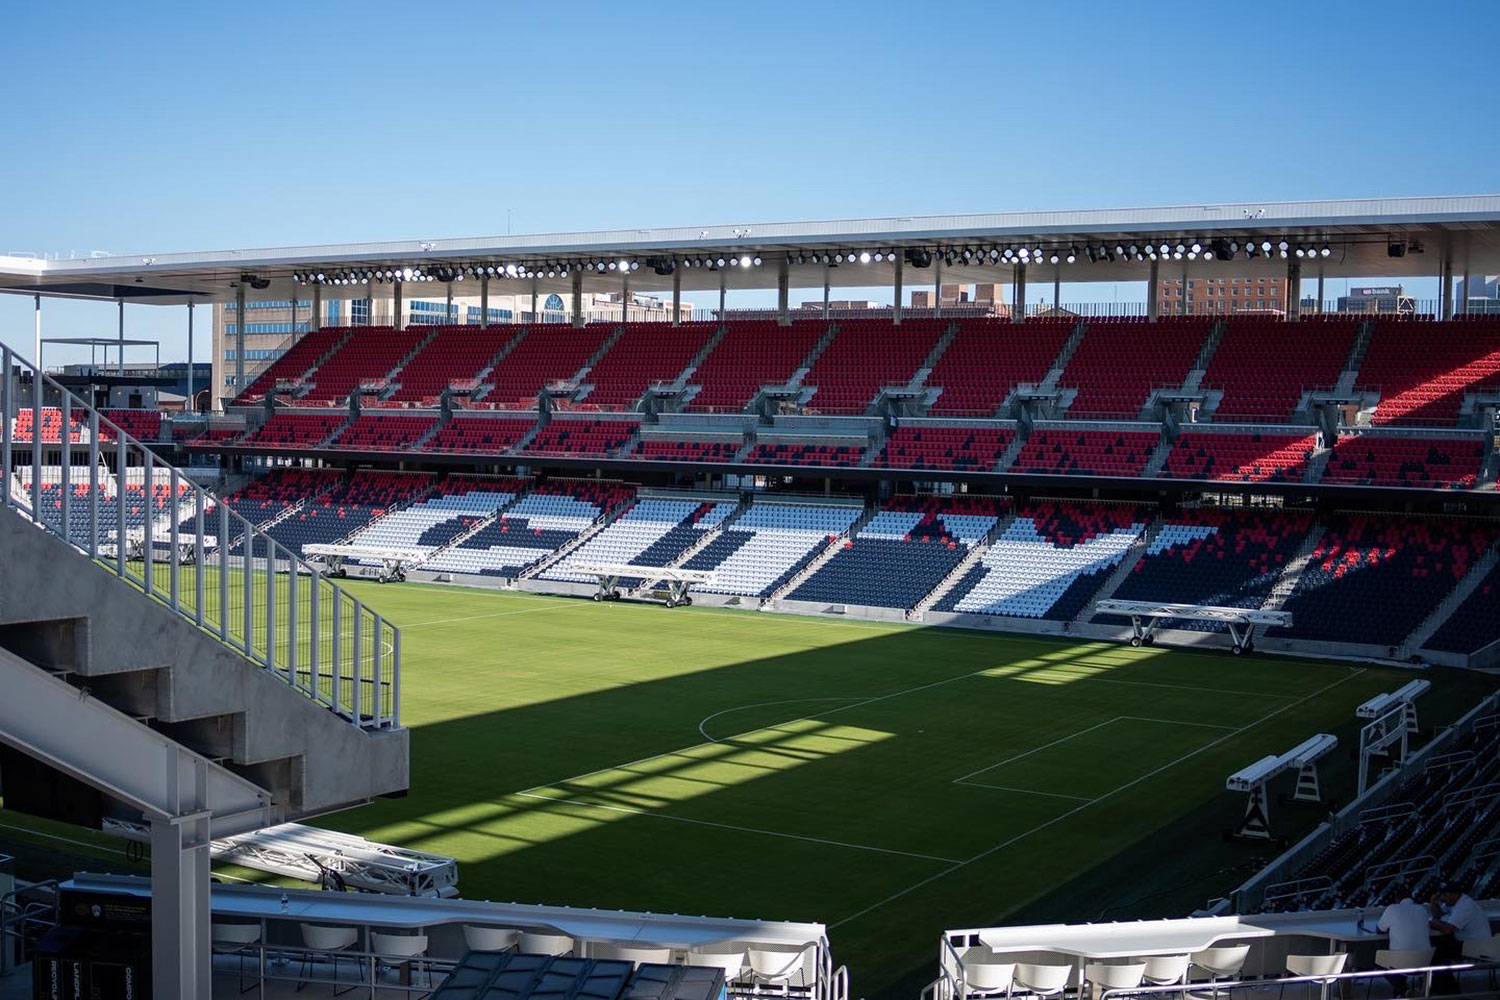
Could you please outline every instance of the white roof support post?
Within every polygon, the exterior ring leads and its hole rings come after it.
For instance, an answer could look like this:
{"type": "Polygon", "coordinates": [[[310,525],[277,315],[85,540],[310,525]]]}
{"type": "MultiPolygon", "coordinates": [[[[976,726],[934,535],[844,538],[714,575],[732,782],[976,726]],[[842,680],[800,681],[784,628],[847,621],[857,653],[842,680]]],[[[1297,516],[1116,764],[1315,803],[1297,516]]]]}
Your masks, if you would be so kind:
{"type": "Polygon", "coordinates": [[[185,412],[190,413],[195,412],[194,397],[193,367],[194,355],[194,303],[190,300],[187,305],[188,315],[187,340],[187,371],[185,412]]]}
{"type": "MultiPolygon", "coordinates": [[[[719,318],[722,322],[725,316],[727,293],[727,275],[724,268],[719,268],[719,318]]],[[[826,304],[825,306],[825,316],[826,314],[826,304]]]]}
{"type": "Polygon", "coordinates": [[[571,291],[572,311],[572,325],[577,328],[584,324],[583,308],[582,304],[583,294],[583,272],[581,268],[575,268],[571,275],[572,287],[571,291]]]}
{"type": "Polygon", "coordinates": [[[830,316],[831,274],[830,265],[825,262],[824,267],[823,300],[823,318],[826,322],[830,316]]]}
{"type": "Polygon", "coordinates": [[[312,310],[309,322],[309,332],[321,330],[322,316],[322,300],[321,285],[314,284],[312,294],[312,310]]]}
{"type": "Polygon", "coordinates": [[[1188,306],[1187,296],[1189,285],[1189,266],[1185,261],[1182,266],[1181,281],[1181,294],[1180,298],[1181,310],[1181,315],[1188,315],[1194,311],[1188,306]]]}
{"type": "Polygon", "coordinates": [[[1451,247],[1445,244],[1441,266],[1440,319],[1444,321],[1450,320],[1453,315],[1453,261],[1451,247]]]}
{"type": "Polygon", "coordinates": [[[446,289],[444,325],[452,324],[453,320],[453,294],[452,281],[446,283],[445,288],[446,289]]]}
{"type": "MultiPolygon", "coordinates": [[[[124,359],[125,341],[124,330],[125,326],[124,317],[124,304],[123,299],[117,300],[118,316],[117,334],[118,340],[117,375],[124,377],[124,359]]],[[[242,375],[243,359],[243,333],[244,325],[242,316],[236,328],[240,331],[240,341],[239,362],[242,375]]],[[[243,296],[242,288],[239,295],[243,296]]]]}
{"type": "Polygon", "coordinates": [[[151,892],[153,994],[166,1000],[189,1000],[211,996],[209,813],[202,811],[181,817],[151,820],[151,892]]]}
{"type": "Polygon", "coordinates": [[[531,280],[531,294],[530,317],[533,323],[538,322],[538,278],[534,273],[531,280]]]}
{"type": "Polygon", "coordinates": [[[1284,301],[1285,305],[1285,318],[1287,322],[1300,322],[1301,278],[1301,261],[1294,258],[1289,258],[1287,264],[1287,275],[1285,285],[1284,301]]]}
{"type": "MultiPolygon", "coordinates": [[[[245,387],[244,377],[246,309],[244,282],[237,282],[236,295],[235,332],[235,372],[234,391],[230,396],[237,396],[245,387]]],[[[123,302],[121,308],[121,338],[123,341],[123,302]]]]}
{"type": "Polygon", "coordinates": [[[943,259],[941,253],[933,253],[933,268],[934,272],[933,285],[933,305],[935,317],[942,317],[942,271],[943,259]]]}
{"type": "MultiPolygon", "coordinates": [[[[38,372],[43,371],[43,359],[42,328],[41,295],[37,294],[34,298],[34,350],[33,359],[38,372]]],[[[0,414],[0,416],[8,419],[8,415],[0,414]]]]}
{"type": "MultiPolygon", "coordinates": [[[[1060,309],[1061,265],[1054,265],[1053,299],[1052,305],[1054,313],[1057,313],[1060,309]]],[[[1184,267],[1184,288],[1186,281],[1186,270],[1184,267]]]]}
{"type": "Polygon", "coordinates": [[[676,326],[680,325],[681,301],[681,263],[675,261],[673,271],[672,309],[671,325],[676,326]]]}
{"type": "MultiPolygon", "coordinates": [[[[630,294],[628,269],[623,269],[621,273],[622,288],[621,295],[621,324],[628,323],[629,319],[628,313],[630,294]]],[[[536,290],[534,285],[532,294],[533,308],[533,316],[535,316],[536,290]]]]}
{"type": "Polygon", "coordinates": [[[1154,256],[1149,263],[1149,270],[1147,296],[1147,314],[1148,322],[1154,323],[1158,321],[1159,297],[1159,262],[1154,256]]]}
{"type": "Polygon", "coordinates": [[[480,280],[480,320],[479,324],[481,328],[487,328],[489,324],[489,279],[488,275],[481,275],[480,280]]]}
{"type": "Polygon", "coordinates": [[[1464,243],[1464,259],[1462,277],[1462,295],[1457,305],[1458,316],[1469,316],[1469,299],[1472,293],[1471,288],[1471,265],[1472,249],[1470,236],[1466,232],[1464,243]]]}
{"type": "Polygon", "coordinates": [[[1016,323],[1024,322],[1026,310],[1026,263],[1018,263],[1014,268],[1013,298],[1011,314],[1011,322],[1016,323]]]}
{"type": "Polygon", "coordinates": [[[393,328],[397,330],[404,330],[403,307],[402,298],[403,292],[401,279],[397,278],[392,281],[392,306],[393,310],[392,321],[393,328]]]}
{"type": "Polygon", "coordinates": [[[778,301],[777,324],[785,327],[790,324],[789,311],[789,269],[790,265],[788,257],[784,257],[779,261],[777,281],[778,301]]]}
{"type": "Polygon", "coordinates": [[[901,325],[903,308],[902,300],[903,296],[904,264],[904,255],[898,254],[894,264],[893,325],[901,325]]]}
{"type": "Polygon", "coordinates": [[[1320,263],[1317,278],[1317,289],[1315,310],[1320,316],[1324,311],[1325,277],[1324,269],[1320,263]]]}

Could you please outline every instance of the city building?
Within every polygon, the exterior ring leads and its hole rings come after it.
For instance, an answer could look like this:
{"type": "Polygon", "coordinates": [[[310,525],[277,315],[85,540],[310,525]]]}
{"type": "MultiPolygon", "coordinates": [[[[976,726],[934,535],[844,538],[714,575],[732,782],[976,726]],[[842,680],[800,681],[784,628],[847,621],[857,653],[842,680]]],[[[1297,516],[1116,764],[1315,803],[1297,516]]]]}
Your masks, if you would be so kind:
{"type": "Polygon", "coordinates": [[[1195,278],[1165,278],[1158,281],[1160,315],[1212,315],[1242,312],[1286,311],[1286,282],[1284,278],[1264,275],[1215,275],[1195,278]]]}
{"type": "Polygon", "coordinates": [[[1358,286],[1350,287],[1346,295],[1340,296],[1336,302],[1336,311],[1342,313],[1390,313],[1413,312],[1415,308],[1414,300],[1405,294],[1403,285],[1384,285],[1380,286],[1358,286]]]}

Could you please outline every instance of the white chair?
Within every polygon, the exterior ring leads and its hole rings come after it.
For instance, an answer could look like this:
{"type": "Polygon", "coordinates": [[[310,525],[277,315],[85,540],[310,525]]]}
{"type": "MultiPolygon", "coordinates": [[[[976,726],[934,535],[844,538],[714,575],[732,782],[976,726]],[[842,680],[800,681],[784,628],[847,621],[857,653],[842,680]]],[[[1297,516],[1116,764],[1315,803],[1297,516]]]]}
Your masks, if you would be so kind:
{"type": "Polygon", "coordinates": [[[466,946],[470,951],[506,951],[516,947],[521,933],[516,929],[466,924],[463,927],[466,946]]]}
{"type": "Polygon", "coordinates": [[[794,974],[798,977],[799,985],[803,985],[805,949],[794,952],[771,951],[751,948],[747,950],[747,958],[753,980],[759,982],[773,985],[777,983],[788,984],[794,974]]]}
{"type": "Polygon", "coordinates": [[[1015,963],[991,963],[964,961],[966,998],[995,996],[1001,993],[1009,996],[1014,980],[1016,967],[1015,963]]]}
{"type": "Polygon", "coordinates": [[[1090,963],[1085,966],[1085,979],[1093,987],[1092,994],[1097,997],[1109,990],[1134,989],[1142,986],[1147,967],[1146,962],[1128,964],[1112,965],[1101,963],[1090,963]]]}
{"type": "Polygon", "coordinates": [[[1015,966],[1015,983],[1028,993],[1040,996],[1060,996],[1066,990],[1074,968],[1070,965],[1047,965],[1020,963],[1015,966]]]}
{"type": "Polygon", "coordinates": [[[608,953],[592,957],[604,957],[631,962],[637,965],[648,964],[671,964],[671,949],[665,948],[621,947],[612,947],[607,949],[608,953]]]}
{"type": "Polygon", "coordinates": [[[726,984],[732,983],[740,978],[746,964],[746,954],[744,950],[733,952],[689,951],[686,957],[686,965],[719,968],[723,970],[726,984]]]}
{"type": "Polygon", "coordinates": [[[261,929],[258,924],[238,923],[211,923],[211,951],[216,954],[238,956],[238,965],[239,993],[243,993],[248,990],[244,985],[244,961],[249,951],[249,946],[258,942],[261,938],[261,929]]]}
{"type": "MultiPolygon", "coordinates": [[[[1434,954],[1435,948],[1400,950],[1382,949],[1375,951],[1374,964],[1376,968],[1388,970],[1418,968],[1430,965],[1434,954]]],[[[1398,980],[1405,982],[1406,976],[1394,977],[1387,976],[1392,982],[1394,992],[1404,993],[1405,989],[1398,988],[1398,980]]],[[[1368,999],[1374,983],[1374,976],[1367,979],[1367,988],[1366,995],[1368,999]]],[[[1423,978],[1430,982],[1430,973],[1423,978]]]]}
{"type": "MultiPolygon", "coordinates": [[[[371,931],[370,943],[372,970],[371,980],[372,984],[376,981],[379,962],[404,970],[414,966],[421,967],[419,960],[427,952],[428,940],[426,935],[408,935],[388,934],[371,931]]],[[[427,971],[427,983],[431,985],[430,971],[427,971]]]]}
{"type": "MultiPolygon", "coordinates": [[[[333,981],[335,985],[335,996],[353,989],[362,979],[362,971],[356,983],[343,990],[337,990],[340,957],[342,953],[353,947],[358,942],[358,931],[355,927],[311,924],[300,924],[300,930],[305,949],[302,972],[297,991],[301,991],[307,983],[309,970],[315,959],[321,955],[333,963],[333,981]]],[[[361,966],[356,956],[344,956],[354,961],[358,971],[361,966]]]]}
{"type": "MultiPolygon", "coordinates": [[[[1287,975],[1298,977],[1316,977],[1312,980],[1320,986],[1320,996],[1326,999],[1328,992],[1328,985],[1343,971],[1348,959],[1348,953],[1309,955],[1288,954],[1286,962],[1287,975]]],[[[1285,983],[1281,992],[1285,993],[1285,983]]]]}
{"type": "Polygon", "coordinates": [[[1191,959],[1188,954],[1180,955],[1150,956],[1145,959],[1145,968],[1143,972],[1143,983],[1155,986],[1167,986],[1184,984],[1188,973],[1191,959]]]}
{"type": "Polygon", "coordinates": [[[576,947],[572,936],[522,931],[519,936],[519,951],[523,953],[546,955],[557,957],[571,954],[576,947]]]}
{"type": "Polygon", "coordinates": [[[1238,976],[1248,958],[1249,945],[1216,947],[1196,952],[1190,956],[1190,964],[1209,973],[1209,984],[1213,995],[1217,996],[1217,982],[1222,979],[1232,979],[1238,976]]]}

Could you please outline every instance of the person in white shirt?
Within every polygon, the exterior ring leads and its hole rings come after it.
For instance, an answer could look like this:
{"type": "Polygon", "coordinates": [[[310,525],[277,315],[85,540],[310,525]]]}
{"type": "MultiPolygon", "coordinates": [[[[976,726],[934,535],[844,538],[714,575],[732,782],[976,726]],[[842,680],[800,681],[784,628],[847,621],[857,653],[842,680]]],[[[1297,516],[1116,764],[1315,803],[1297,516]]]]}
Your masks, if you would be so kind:
{"type": "MultiPolygon", "coordinates": [[[[1490,924],[1482,908],[1456,884],[1448,883],[1443,885],[1430,901],[1435,950],[1434,964],[1441,965],[1461,961],[1463,953],[1463,944],[1468,941],[1488,938],[1491,934],[1490,924]]],[[[1433,979],[1433,993],[1458,993],[1457,977],[1451,973],[1437,973],[1433,979]]]]}
{"type": "MultiPolygon", "coordinates": [[[[1390,951],[1416,951],[1431,947],[1431,931],[1429,923],[1429,911],[1414,900],[1409,890],[1404,888],[1396,893],[1400,900],[1387,906],[1378,921],[1378,929],[1388,935],[1390,951]]],[[[1405,974],[1386,975],[1394,998],[1406,997],[1409,985],[1405,974]]]]}

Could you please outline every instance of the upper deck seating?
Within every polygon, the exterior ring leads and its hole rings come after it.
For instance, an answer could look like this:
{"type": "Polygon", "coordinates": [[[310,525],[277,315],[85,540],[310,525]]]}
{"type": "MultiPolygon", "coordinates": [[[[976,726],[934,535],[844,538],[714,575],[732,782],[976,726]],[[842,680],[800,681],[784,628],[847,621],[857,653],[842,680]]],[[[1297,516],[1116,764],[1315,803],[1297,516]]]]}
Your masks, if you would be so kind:
{"type": "Polygon", "coordinates": [[[435,403],[452,382],[473,381],[517,334],[517,328],[510,326],[455,325],[432,328],[434,335],[392,378],[400,385],[385,402],[435,403]]]}
{"type": "Polygon", "coordinates": [[[806,408],[820,413],[839,414],[863,414],[881,389],[888,385],[903,386],[910,382],[949,324],[946,320],[910,320],[897,326],[888,321],[839,321],[839,331],[814,364],[803,380],[803,385],[817,387],[806,408]]]}
{"type": "Polygon", "coordinates": [[[1061,388],[1077,388],[1077,392],[1065,415],[1069,417],[1137,419],[1153,389],[1181,387],[1214,323],[1209,317],[1161,317],[1154,325],[1142,319],[1090,320],[1079,346],[1067,364],[1059,384],[1061,388]]]}
{"type": "Polygon", "coordinates": [[[669,323],[631,323],[584,379],[594,386],[583,399],[584,403],[606,409],[632,408],[651,384],[674,381],[716,332],[719,324],[713,322],[694,322],[673,326],[669,323]]]}
{"type": "Polygon", "coordinates": [[[452,453],[497,454],[507,451],[528,434],[536,424],[535,417],[515,418],[496,418],[456,416],[423,445],[422,451],[452,453]]]}
{"type": "Polygon", "coordinates": [[[511,409],[532,407],[543,389],[551,383],[569,381],[581,370],[615,330],[617,323],[593,323],[582,327],[559,324],[533,324],[484,380],[491,389],[479,397],[478,405],[511,409]]]}
{"type": "Polygon", "coordinates": [[[278,381],[299,381],[320,358],[334,348],[346,334],[354,335],[360,331],[329,327],[305,333],[278,358],[273,361],[238,397],[237,403],[253,402],[262,398],[273,391],[278,381]]]}
{"type": "Polygon", "coordinates": [[[1459,417],[1465,394],[1482,391],[1500,393],[1500,316],[1475,316],[1444,323],[1413,319],[1378,319],[1356,381],[1356,387],[1380,393],[1372,419],[1375,424],[1415,424],[1453,426],[1459,417]]]}
{"type": "Polygon", "coordinates": [[[934,416],[993,416],[1013,390],[1024,384],[1034,387],[1042,382],[1078,321],[1071,319],[1036,318],[1020,325],[1001,318],[964,319],[957,322],[957,333],[924,383],[942,390],[929,412],[934,416]]]}
{"type": "Polygon", "coordinates": [[[1037,428],[1025,442],[1010,469],[1015,473],[1111,476],[1140,476],[1160,440],[1158,431],[1121,431],[1077,430],[1057,428],[1037,428]]]}
{"type": "Polygon", "coordinates": [[[1014,437],[1014,430],[1006,428],[964,427],[947,427],[924,424],[903,424],[891,434],[881,452],[871,464],[876,467],[905,469],[984,472],[992,470],[1014,437]]]}
{"type": "Polygon", "coordinates": [[[670,461],[726,463],[731,461],[743,446],[741,440],[720,441],[678,440],[655,438],[643,438],[630,457],[653,461],[670,461]]]}
{"type": "Polygon", "coordinates": [[[1163,478],[1180,479],[1199,479],[1228,482],[1301,482],[1307,471],[1307,464],[1317,445],[1316,433],[1295,434],[1253,433],[1248,434],[1184,431],[1177,438],[1159,475],[1163,478]]]}
{"type": "Polygon", "coordinates": [[[297,399],[297,403],[341,403],[364,382],[382,380],[430,334],[426,328],[417,327],[401,331],[385,328],[371,328],[357,331],[304,379],[312,387],[297,399]]]}
{"type": "MultiPolygon", "coordinates": [[[[160,411],[139,409],[108,409],[101,411],[101,416],[117,427],[127,435],[139,441],[147,443],[156,442],[161,437],[162,415],[160,411]]],[[[117,434],[101,419],[100,426],[100,437],[102,441],[114,441],[117,434]]]]}
{"type": "Polygon", "coordinates": [[[380,450],[403,450],[411,447],[435,424],[436,418],[429,416],[389,416],[362,414],[330,441],[328,447],[341,449],[375,451],[380,450]]]}
{"type": "Polygon", "coordinates": [[[773,322],[753,321],[729,322],[725,334],[688,380],[689,385],[701,386],[700,391],[689,400],[686,409],[699,412],[742,411],[763,385],[780,385],[787,382],[830,326],[821,320],[797,320],[785,328],[773,322]]]}
{"type": "Polygon", "coordinates": [[[339,412],[308,414],[297,414],[278,411],[263,425],[237,442],[242,445],[259,445],[283,448],[310,448],[317,447],[339,430],[348,419],[347,413],[339,412]]]}
{"type": "Polygon", "coordinates": [[[532,440],[523,451],[528,454],[589,457],[605,457],[625,446],[639,430],[639,422],[632,420],[579,420],[554,417],[532,440]]]}
{"type": "Polygon", "coordinates": [[[1480,438],[1431,438],[1369,434],[1340,434],[1323,475],[1323,482],[1378,486],[1400,486],[1457,489],[1472,489],[1476,485],[1485,457],[1485,442],[1480,438]]]}
{"type": "MultiPolygon", "coordinates": [[[[61,444],[62,426],[62,412],[60,408],[42,407],[40,431],[36,435],[43,444],[61,444]]],[[[35,412],[33,408],[27,407],[18,410],[13,420],[11,441],[16,444],[29,444],[34,442],[33,434],[37,431],[35,423],[35,412]]],[[[70,422],[69,443],[81,443],[86,440],[87,422],[74,413],[70,422]]]]}
{"type": "Polygon", "coordinates": [[[755,444],[743,461],[753,464],[771,464],[784,466],[842,468],[858,466],[863,454],[863,448],[847,445],[816,443],[763,442],[755,444]]]}
{"type": "Polygon", "coordinates": [[[1253,316],[1231,316],[1200,387],[1224,392],[1214,415],[1215,422],[1284,422],[1294,413],[1304,392],[1333,389],[1358,332],[1359,320],[1347,317],[1307,317],[1297,323],[1287,323],[1279,317],[1253,316]]]}
{"type": "Polygon", "coordinates": [[[936,604],[937,611],[1069,620],[1082,611],[1104,580],[1105,575],[1122,560],[1146,528],[1150,516],[1134,507],[1046,501],[1021,508],[1011,523],[971,569],[936,604]]]}
{"type": "Polygon", "coordinates": [[[911,610],[955,569],[973,545],[985,536],[996,523],[1002,502],[986,497],[896,497],[874,516],[830,560],[788,594],[788,599],[884,607],[911,610]]]}
{"type": "Polygon", "coordinates": [[[848,529],[860,515],[858,507],[811,504],[785,504],[757,501],[732,525],[684,564],[687,569],[713,570],[716,574],[715,583],[698,589],[745,596],[766,596],[806,564],[827,541],[848,529]]]}
{"type": "Polygon", "coordinates": [[[1361,514],[1337,514],[1327,520],[1327,529],[1284,608],[1294,616],[1291,630],[1273,629],[1269,632],[1294,638],[1362,643],[1388,647],[1397,647],[1454,587],[1493,540],[1493,531],[1482,523],[1437,517],[1414,518],[1361,514]]]}

